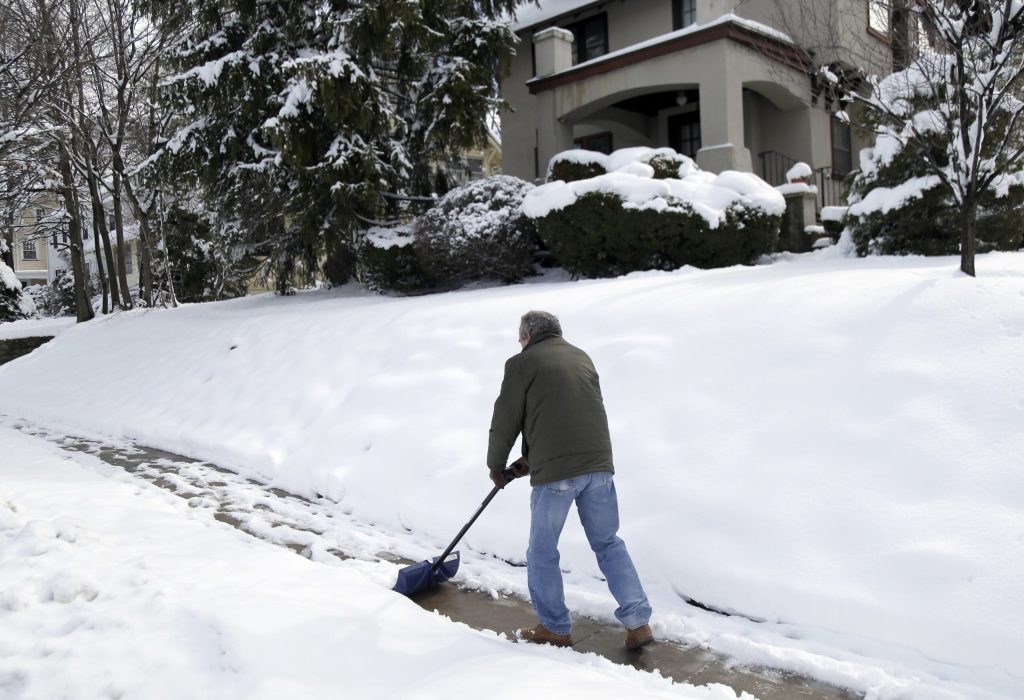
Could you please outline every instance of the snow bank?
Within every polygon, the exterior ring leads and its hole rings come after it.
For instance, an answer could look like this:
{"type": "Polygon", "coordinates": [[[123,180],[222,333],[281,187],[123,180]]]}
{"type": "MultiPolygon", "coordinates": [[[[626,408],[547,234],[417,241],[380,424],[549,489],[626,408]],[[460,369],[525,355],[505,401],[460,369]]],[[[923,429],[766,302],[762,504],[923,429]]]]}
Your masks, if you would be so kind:
{"type": "Polygon", "coordinates": [[[74,326],[76,319],[69,317],[55,318],[31,319],[0,323],[0,340],[33,337],[54,336],[74,326]]]}
{"type": "MultiPolygon", "coordinates": [[[[977,279],[960,275],[954,258],[845,259],[825,252],[755,268],[634,274],[614,280],[514,286],[403,299],[349,297],[346,289],[120,314],[75,326],[31,354],[0,367],[0,413],[80,433],[119,436],[218,462],[295,492],[326,495],[353,516],[406,543],[398,553],[416,561],[442,549],[490,489],[484,461],[489,419],[505,359],[517,352],[517,320],[526,309],[547,309],[561,316],[566,337],[590,352],[602,378],[615,452],[623,531],[654,605],[656,631],[663,636],[716,648],[744,662],[787,668],[882,698],[1023,698],[1024,539],[1024,363],[1024,253],[979,255],[977,279]],[[746,617],[716,615],[685,604],[684,596],[746,617]]],[[[529,489],[519,481],[497,497],[463,542],[463,585],[526,594],[525,559],[529,489]]],[[[562,537],[568,602],[576,610],[611,621],[614,608],[575,516],[562,537]]],[[[331,620],[360,612],[330,607],[331,620]]]]}

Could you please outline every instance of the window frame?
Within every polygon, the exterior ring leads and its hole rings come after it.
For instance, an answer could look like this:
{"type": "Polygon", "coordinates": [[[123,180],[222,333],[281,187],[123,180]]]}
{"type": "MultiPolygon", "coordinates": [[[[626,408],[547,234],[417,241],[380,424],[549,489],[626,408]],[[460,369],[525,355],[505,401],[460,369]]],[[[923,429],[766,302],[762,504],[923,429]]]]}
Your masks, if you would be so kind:
{"type": "Polygon", "coordinates": [[[669,146],[679,153],[683,154],[695,159],[698,151],[703,147],[703,131],[701,123],[699,110],[668,115],[666,119],[666,129],[668,133],[669,146]],[[699,131],[695,140],[692,136],[687,140],[691,143],[695,141],[698,145],[692,155],[686,154],[682,147],[682,141],[676,142],[676,137],[674,134],[674,125],[696,125],[699,131]]]}
{"type": "Polygon", "coordinates": [[[865,6],[866,10],[866,14],[867,30],[869,34],[887,43],[891,43],[892,31],[892,5],[891,0],[866,0],[865,6]],[[886,29],[884,31],[877,28],[873,25],[873,7],[885,4],[887,11],[886,29]]]}
{"type": "Polygon", "coordinates": [[[608,21],[606,12],[599,13],[562,27],[572,33],[574,38],[573,45],[573,66],[592,60],[609,53],[608,21]],[[599,24],[602,35],[602,50],[596,55],[589,57],[583,55],[586,48],[586,34],[585,29],[590,26],[595,26],[599,24]]]}
{"type": "Polygon", "coordinates": [[[831,166],[831,175],[834,177],[845,178],[853,169],[853,149],[852,128],[850,124],[840,119],[833,113],[830,117],[830,144],[831,166]],[[847,135],[848,147],[844,149],[836,147],[836,124],[844,128],[847,135]],[[847,168],[843,170],[837,166],[836,153],[845,153],[847,160],[847,168]]]}
{"type": "Polygon", "coordinates": [[[696,0],[672,0],[673,32],[695,24],[697,20],[697,4],[696,0]],[[690,22],[685,22],[687,15],[693,16],[690,22]]]}
{"type": "Polygon", "coordinates": [[[38,248],[34,239],[28,238],[24,238],[22,241],[22,255],[21,259],[24,261],[39,261],[38,248]],[[31,249],[31,255],[28,253],[31,249]]]}
{"type": "Polygon", "coordinates": [[[594,149],[590,147],[593,142],[607,137],[609,150],[606,152],[602,150],[598,152],[609,154],[614,150],[614,137],[612,131],[605,131],[574,138],[574,145],[580,149],[593,151],[594,149]]]}

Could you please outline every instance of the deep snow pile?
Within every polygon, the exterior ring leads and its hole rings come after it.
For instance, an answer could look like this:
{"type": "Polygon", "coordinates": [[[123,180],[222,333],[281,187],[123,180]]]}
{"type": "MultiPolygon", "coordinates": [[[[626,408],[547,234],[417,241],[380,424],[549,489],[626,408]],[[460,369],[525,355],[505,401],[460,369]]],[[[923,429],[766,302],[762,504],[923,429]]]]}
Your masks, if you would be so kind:
{"type": "MultiPolygon", "coordinates": [[[[448,542],[489,489],[484,462],[487,429],[505,358],[515,352],[518,315],[530,308],[547,309],[561,316],[567,339],[589,351],[602,377],[615,449],[624,534],[653,601],[656,632],[671,638],[707,644],[743,660],[788,668],[881,697],[1019,697],[1024,695],[1024,597],[1019,594],[1024,571],[1024,431],[1024,254],[980,256],[977,280],[961,276],[953,259],[836,259],[826,253],[755,268],[636,274],[614,280],[518,286],[405,299],[350,296],[343,290],[126,313],[73,327],[31,355],[0,368],[0,412],[69,431],[115,435],[217,461],[295,491],[323,494],[382,531],[409,535],[408,557],[420,559],[448,542]],[[717,616],[685,604],[684,596],[753,618],[717,616]]],[[[463,583],[501,591],[525,592],[525,572],[502,562],[524,560],[529,490],[520,481],[496,499],[465,541],[463,583]]],[[[613,606],[577,522],[571,517],[562,546],[569,601],[575,609],[610,620],[613,606]]]]}

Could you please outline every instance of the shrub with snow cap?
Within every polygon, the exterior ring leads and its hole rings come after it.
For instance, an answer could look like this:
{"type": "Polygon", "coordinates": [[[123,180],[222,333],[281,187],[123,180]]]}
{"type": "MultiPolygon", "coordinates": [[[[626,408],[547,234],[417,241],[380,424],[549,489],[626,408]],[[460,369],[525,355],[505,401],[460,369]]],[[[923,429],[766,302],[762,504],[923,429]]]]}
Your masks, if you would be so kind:
{"type": "Polygon", "coordinates": [[[413,245],[419,265],[428,283],[438,286],[457,286],[471,280],[496,279],[506,282],[518,281],[531,272],[536,241],[536,230],[532,221],[521,212],[523,196],[534,186],[516,177],[498,175],[475,181],[451,191],[417,221],[413,245]]]}
{"type": "Polygon", "coordinates": [[[693,161],[668,149],[635,148],[611,153],[604,162],[613,172],[584,180],[550,182],[527,193],[522,211],[537,222],[540,235],[557,260],[573,273],[591,276],[615,275],[643,269],[670,269],[684,265],[713,267],[750,262],[774,247],[785,204],[783,196],[756,175],[728,170],[718,175],[699,170],[693,161]],[[680,177],[657,179],[654,164],[676,163],[680,177]]]}
{"type": "Polygon", "coordinates": [[[414,233],[412,226],[403,225],[395,227],[372,227],[365,232],[358,248],[356,268],[356,278],[368,288],[375,291],[387,291],[408,292],[423,288],[425,284],[413,247],[414,233]]]}
{"type": "Polygon", "coordinates": [[[556,154],[550,161],[545,179],[549,182],[559,180],[568,182],[590,178],[607,172],[607,155],[602,153],[583,149],[573,149],[556,154]]]}

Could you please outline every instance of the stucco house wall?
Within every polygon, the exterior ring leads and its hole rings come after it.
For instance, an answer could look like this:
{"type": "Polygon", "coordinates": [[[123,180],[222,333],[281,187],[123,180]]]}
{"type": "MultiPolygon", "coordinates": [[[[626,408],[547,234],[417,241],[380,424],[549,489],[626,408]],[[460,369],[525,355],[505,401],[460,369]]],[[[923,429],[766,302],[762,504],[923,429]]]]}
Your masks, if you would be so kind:
{"type": "MultiPolygon", "coordinates": [[[[785,20],[772,0],[713,0],[696,3],[697,26],[674,32],[671,0],[624,0],[608,3],[562,4],[563,14],[545,13],[543,0],[539,10],[520,11],[519,48],[501,92],[513,110],[501,116],[505,172],[530,180],[544,177],[550,157],[591,135],[610,135],[612,148],[670,145],[669,124],[673,116],[690,114],[689,122],[699,120],[700,146],[696,160],[707,170],[743,169],[767,176],[769,160],[777,171],[780,163],[804,160],[827,177],[833,165],[832,120],[839,106],[825,96],[790,41],[772,26],[785,20]],[[566,27],[603,13],[607,19],[607,53],[574,67],[570,35],[553,36],[546,27],[566,27]]],[[[806,5],[814,20],[802,23],[786,21],[787,29],[812,46],[812,32],[823,34],[821,43],[840,44],[835,60],[869,57],[882,70],[888,63],[888,43],[867,30],[867,0],[800,0],[786,6],[791,9],[806,5]]],[[[851,135],[853,163],[865,139],[854,131],[851,135]]]]}

